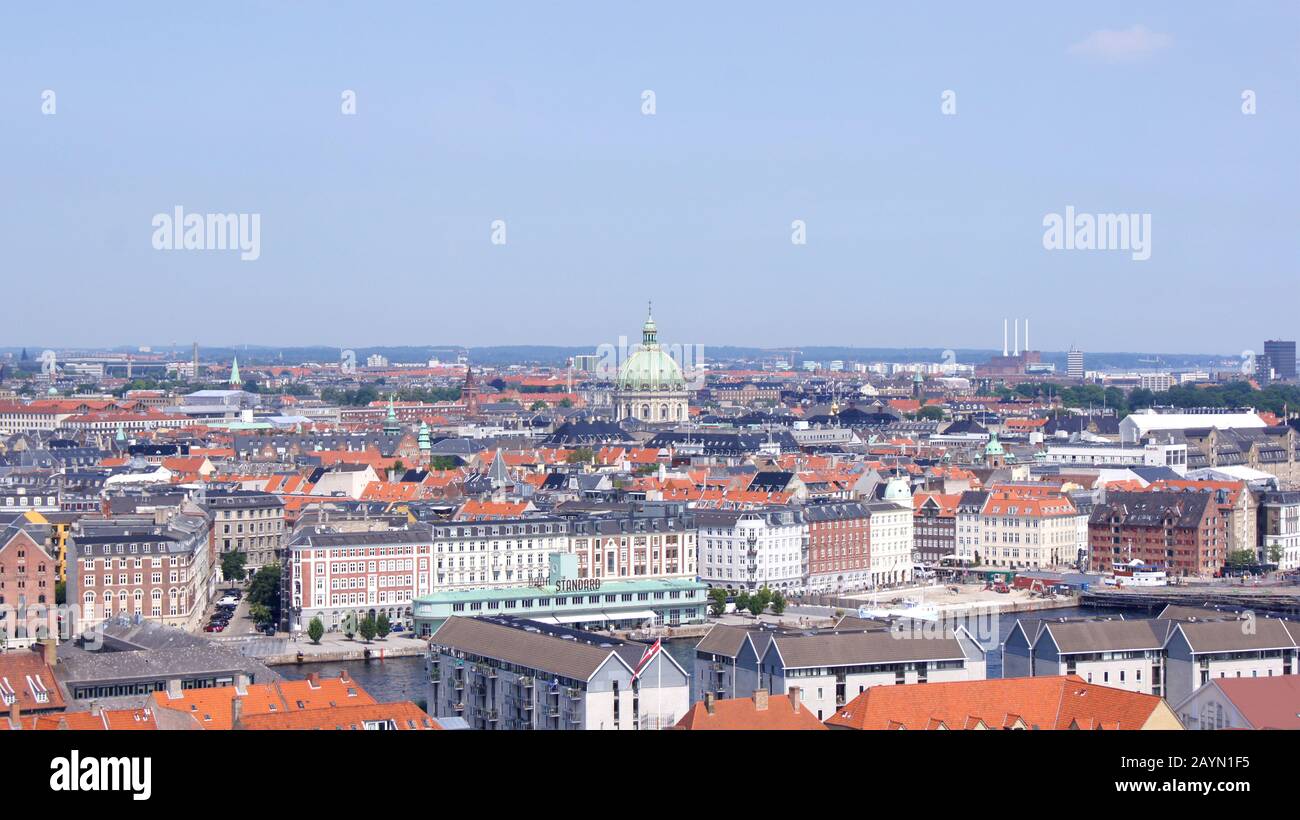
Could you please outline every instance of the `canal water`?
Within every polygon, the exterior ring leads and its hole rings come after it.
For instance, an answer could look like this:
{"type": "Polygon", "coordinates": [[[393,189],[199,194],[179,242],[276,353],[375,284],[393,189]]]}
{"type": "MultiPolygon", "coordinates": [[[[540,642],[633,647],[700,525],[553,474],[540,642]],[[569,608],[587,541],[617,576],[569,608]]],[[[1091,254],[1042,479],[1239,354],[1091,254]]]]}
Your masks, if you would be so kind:
{"type": "MultiPolygon", "coordinates": [[[[382,702],[407,700],[422,704],[426,696],[423,657],[403,657],[381,660],[332,662],[277,666],[275,670],[287,679],[302,679],[312,672],[318,672],[324,677],[336,677],[344,670],[376,699],[382,702]]],[[[1140,611],[1106,608],[1070,608],[1003,614],[991,619],[975,619],[968,627],[987,651],[987,677],[1000,678],[1002,670],[1000,644],[1007,637],[1018,618],[1058,618],[1087,616],[1118,617],[1122,615],[1128,620],[1145,619],[1146,615],[1140,611]]],[[[689,673],[693,672],[694,650],[699,638],[666,640],[665,649],[689,673]]]]}

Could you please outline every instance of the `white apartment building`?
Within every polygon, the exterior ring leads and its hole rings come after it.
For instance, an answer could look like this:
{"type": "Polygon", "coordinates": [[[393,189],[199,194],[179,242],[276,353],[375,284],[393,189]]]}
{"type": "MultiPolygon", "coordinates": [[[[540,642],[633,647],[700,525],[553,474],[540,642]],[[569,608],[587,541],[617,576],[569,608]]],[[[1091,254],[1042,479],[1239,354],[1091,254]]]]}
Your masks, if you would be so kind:
{"type": "MultiPolygon", "coordinates": [[[[699,549],[699,577],[710,586],[733,589],[756,590],[764,586],[785,592],[797,591],[803,588],[806,525],[797,511],[786,509],[755,509],[751,510],[709,510],[696,512],[699,549]]],[[[906,512],[910,527],[911,508],[906,512]]]]}
{"type": "Polygon", "coordinates": [[[1185,442],[1148,443],[1144,445],[1103,442],[1056,442],[1048,441],[1042,459],[1042,463],[1099,467],[1164,466],[1184,476],[1187,470],[1187,446],[1185,442]]]}
{"type": "Polygon", "coordinates": [[[1046,569],[1075,564],[1078,556],[1081,515],[1069,497],[1056,493],[1032,492],[1024,487],[991,490],[981,513],[981,557],[984,564],[1013,569],[1046,569]]]}
{"type": "Polygon", "coordinates": [[[1170,373],[1143,373],[1139,375],[1139,387],[1156,392],[1168,391],[1173,386],[1174,380],[1174,376],[1170,373]]]}
{"type": "Polygon", "coordinates": [[[350,532],[335,532],[326,527],[319,527],[299,533],[288,547],[290,580],[288,625],[291,631],[306,630],[312,619],[319,617],[328,631],[343,627],[350,614],[359,620],[369,615],[386,614],[391,623],[407,625],[411,622],[411,606],[414,596],[433,591],[433,547],[428,526],[417,526],[408,529],[350,532]]]}
{"type": "Polygon", "coordinates": [[[914,563],[912,559],[914,530],[914,513],[909,500],[906,506],[890,501],[869,502],[863,505],[870,512],[870,584],[874,587],[909,583],[912,579],[914,563]]]}
{"type": "Polygon", "coordinates": [[[982,510],[988,495],[987,491],[970,490],[963,493],[957,508],[954,557],[958,563],[966,565],[976,565],[983,561],[982,544],[982,510]]]}

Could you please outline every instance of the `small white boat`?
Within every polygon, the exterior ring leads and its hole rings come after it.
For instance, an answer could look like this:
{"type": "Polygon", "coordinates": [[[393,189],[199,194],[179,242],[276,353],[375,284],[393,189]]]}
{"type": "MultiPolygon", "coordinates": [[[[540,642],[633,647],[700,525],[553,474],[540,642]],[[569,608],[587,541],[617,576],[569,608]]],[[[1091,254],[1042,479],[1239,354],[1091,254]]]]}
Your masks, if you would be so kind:
{"type": "Polygon", "coordinates": [[[880,619],[892,617],[926,621],[938,621],[940,614],[938,607],[917,599],[905,599],[902,604],[890,607],[872,606],[860,606],[858,612],[858,617],[866,619],[880,619]]]}

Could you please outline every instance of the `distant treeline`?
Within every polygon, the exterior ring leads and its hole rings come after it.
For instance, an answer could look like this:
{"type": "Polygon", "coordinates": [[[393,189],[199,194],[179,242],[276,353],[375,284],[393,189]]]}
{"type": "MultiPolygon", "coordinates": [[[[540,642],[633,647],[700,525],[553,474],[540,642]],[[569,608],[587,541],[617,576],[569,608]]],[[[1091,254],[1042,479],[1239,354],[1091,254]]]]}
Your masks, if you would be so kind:
{"type": "Polygon", "coordinates": [[[1115,409],[1121,417],[1135,410],[1151,407],[1174,407],[1181,408],[1204,407],[1250,407],[1280,415],[1284,412],[1300,409],[1300,387],[1288,384],[1274,384],[1257,391],[1247,382],[1242,381],[1203,387],[1181,385],[1159,392],[1143,388],[1135,388],[1127,392],[1117,387],[1104,388],[1093,384],[1063,388],[1058,385],[1041,383],[1023,383],[1012,389],[998,388],[999,394],[1007,398],[1017,396],[1027,398],[1059,397],[1064,406],[1074,408],[1115,409]]]}

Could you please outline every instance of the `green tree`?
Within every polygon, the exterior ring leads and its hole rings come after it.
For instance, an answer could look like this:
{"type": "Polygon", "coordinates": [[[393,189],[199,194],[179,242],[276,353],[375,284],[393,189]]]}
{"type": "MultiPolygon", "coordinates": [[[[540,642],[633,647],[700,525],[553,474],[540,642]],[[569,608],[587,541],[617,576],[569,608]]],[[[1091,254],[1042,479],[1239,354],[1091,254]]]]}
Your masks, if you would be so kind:
{"type": "Polygon", "coordinates": [[[726,591],[721,588],[715,588],[709,591],[710,605],[710,610],[713,617],[721,617],[726,612],[726,591]]]}
{"type": "Polygon", "coordinates": [[[254,575],[248,591],[251,612],[253,604],[260,604],[268,610],[269,614],[268,622],[278,622],[280,617],[280,581],[281,569],[278,564],[267,564],[260,568],[254,575]]]}
{"type": "Polygon", "coordinates": [[[766,609],[771,602],[773,591],[765,585],[758,590],[756,597],[760,605],[760,612],[766,609]]]}
{"type": "Polygon", "coordinates": [[[941,421],[944,419],[945,415],[943,408],[936,405],[928,405],[921,408],[917,415],[920,420],[941,421]]]}
{"type": "Polygon", "coordinates": [[[308,626],[307,633],[313,644],[319,644],[325,632],[325,628],[319,617],[313,617],[308,626]]]}
{"type": "Polygon", "coordinates": [[[780,616],[786,610],[787,602],[784,595],[778,590],[773,593],[772,599],[770,605],[773,614],[780,616]]]}
{"type": "Polygon", "coordinates": [[[388,616],[384,613],[380,613],[375,623],[377,636],[382,640],[387,638],[391,631],[391,625],[388,616]]]}
{"type": "Polygon", "coordinates": [[[344,618],[341,628],[347,640],[351,641],[357,632],[357,619],[354,612],[349,612],[344,618]]]}
{"type": "Polygon", "coordinates": [[[594,453],[591,448],[585,447],[580,447],[570,452],[566,458],[566,462],[570,464],[586,463],[588,464],[594,462],[594,453]]]}
{"type": "Polygon", "coordinates": [[[247,557],[242,551],[235,550],[222,554],[221,564],[223,579],[229,582],[241,582],[248,576],[245,568],[247,557]]]}
{"type": "Polygon", "coordinates": [[[1255,552],[1250,549],[1238,549],[1230,552],[1227,557],[1227,565],[1237,567],[1256,563],[1257,558],[1255,552]]]}
{"type": "Polygon", "coordinates": [[[55,587],[56,604],[61,605],[66,604],[66,581],[57,581],[55,587]]]}
{"type": "Polygon", "coordinates": [[[747,607],[750,613],[755,617],[761,614],[766,608],[766,602],[758,595],[750,596],[747,603],[747,607]]]}
{"type": "Polygon", "coordinates": [[[271,612],[269,608],[263,604],[259,603],[250,603],[249,608],[249,614],[256,625],[261,626],[271,621],[271,612]]]}
{"type": "Polygon", "coordinates": [[[1267,547],[1267,557],[1269,562],[1273,564],[1280,564],[1281,561],[1284,555],[1284,551],[1280,544],[1274,542],[1267,547]]]}
{"type": "Polygon", "coordinates": [[[748,592],[742,589],[734,598],[735,609],[737,613],[744,611],[749,609],[750,596],[748,592]]]}
{"type": "Polygon", "coordinates": [[[368,615],[362,619],[358,626],[359,633],[363,640],[367,643],[371,642],[377,633],[377,624],[372,616],[368,615]]]}
{"type": "Polygon", "coordinates": [[[536,400],[530,406],[530,411],[535,412],[544,410],[548,408],[548,403],[542,400],[536,400]]]}

